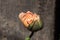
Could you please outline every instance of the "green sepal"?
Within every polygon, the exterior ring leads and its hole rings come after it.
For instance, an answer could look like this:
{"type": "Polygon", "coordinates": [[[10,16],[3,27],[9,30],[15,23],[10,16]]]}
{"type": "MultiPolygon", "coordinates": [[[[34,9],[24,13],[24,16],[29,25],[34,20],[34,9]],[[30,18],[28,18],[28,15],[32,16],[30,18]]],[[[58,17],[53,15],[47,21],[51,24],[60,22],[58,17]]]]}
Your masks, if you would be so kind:
{"type": "Polygon", "coordinates": [[[38,20],[36,21],[35,21],[30,24],[28,29],[31,31],[36,31],[41,29],[42,28],[42,24],[43,24],[42,20],[38,20]]]}
{"type": "Polygon", "coordinates": [[[32,27],[33,31],[35,31],[40,30],[42,27],[42,21],[40,19],[38,22],[37,20],[34,24],[33,29],[32,27]]]}
{"type": "Polygon", "coordinates": [[[32,31],[32,30],[34,23],[33,21],[30,25],[29,24],[28,30],[32,31]]]}

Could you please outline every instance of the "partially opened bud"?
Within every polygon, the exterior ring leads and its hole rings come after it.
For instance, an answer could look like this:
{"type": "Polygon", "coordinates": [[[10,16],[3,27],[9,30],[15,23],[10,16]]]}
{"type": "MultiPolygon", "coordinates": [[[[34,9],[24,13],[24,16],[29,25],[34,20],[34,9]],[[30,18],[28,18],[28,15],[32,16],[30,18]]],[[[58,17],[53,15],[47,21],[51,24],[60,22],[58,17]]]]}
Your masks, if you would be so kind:
{"type": "Polygon", "coordinates": [[[39,30],[42,26],[42,21],[40,17],[40,16],[35,13],[33,13],[29,11],[25,12],[27,13],[23,13],[23,12],[19,14],[19,18],[25,26],[27,28],[32,31],[34,31],[39,30]]]}

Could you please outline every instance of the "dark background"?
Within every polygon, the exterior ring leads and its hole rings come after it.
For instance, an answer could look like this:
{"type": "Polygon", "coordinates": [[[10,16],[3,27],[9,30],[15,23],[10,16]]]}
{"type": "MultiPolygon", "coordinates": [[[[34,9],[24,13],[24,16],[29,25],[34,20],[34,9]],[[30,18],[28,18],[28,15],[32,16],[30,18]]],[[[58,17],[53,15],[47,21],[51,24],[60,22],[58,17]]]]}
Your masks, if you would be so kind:
{"type": "Polygon", "coordinates": [[[59,15],[60,17],[60,9],[59,2],[60,4],[59,0],[56,0],[55,5],[56,3],[55,10],[55,34],[54,32],[55,36],[54,34],[54,40],[60,40],[60,23],[59,19],[60,21],[59,15]]]}
{"type": "Polygon", "coordinates": [[[55,29],[54,24],[55,26],[55,16],[54,18],[55,14],[55,0],[0,0],[0,40],[24,40],[26,36],[27,38],[28,34],[29,36],[31,32],[29,31],[25,28],[24,27],[23,25],[18,18],[18,14],[23,11],[23,12],[27,12],[29,9],[29,11],[37,13],[37,14],[41,15],[43,22],[44,22],[43,29],[38,31],[32,36],[31,40],[54,40],[54,35],[55,29]]]}

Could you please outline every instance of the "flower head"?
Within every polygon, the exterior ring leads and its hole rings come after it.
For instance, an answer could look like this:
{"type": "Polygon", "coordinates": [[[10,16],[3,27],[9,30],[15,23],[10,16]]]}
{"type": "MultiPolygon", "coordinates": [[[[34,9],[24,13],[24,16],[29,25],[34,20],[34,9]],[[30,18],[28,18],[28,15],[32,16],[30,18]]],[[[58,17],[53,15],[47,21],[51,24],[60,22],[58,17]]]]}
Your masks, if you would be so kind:
{"type": "MultiPolygon", "coordinates": [[[[36,27],[36,24],[40,23],[41,23],[40,20],[40,16],[35,13],[33,13],[29,11],[25,12],[27,13],[22,12],[19,14],[19,18],[25,26],[27,28],[31,26],[33,26],[33,23],[36,27]],[[36,23],[36,22],[37,22],[38,23],[36,23]]],[[[39,25],[40,25],[41,24],[39,24],[39,25]]]]}

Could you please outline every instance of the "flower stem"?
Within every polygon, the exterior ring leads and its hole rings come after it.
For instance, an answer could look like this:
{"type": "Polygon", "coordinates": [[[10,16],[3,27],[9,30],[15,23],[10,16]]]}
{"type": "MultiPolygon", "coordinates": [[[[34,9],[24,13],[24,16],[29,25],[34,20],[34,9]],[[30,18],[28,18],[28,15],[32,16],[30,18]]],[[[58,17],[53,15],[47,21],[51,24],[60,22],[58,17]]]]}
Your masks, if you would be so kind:
{"type": "Polygon", "coordinates": [[[27,36],[25,40],[30,40],[34,33],[35,32],[31,32],[31,33],[28,38],[27,36]]]}
{"type": "Polygon", "coordinates": [[[33,36],[34,32],[31,32],[30,36],[29,37],[31,38],[33,36]]]}

